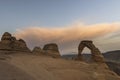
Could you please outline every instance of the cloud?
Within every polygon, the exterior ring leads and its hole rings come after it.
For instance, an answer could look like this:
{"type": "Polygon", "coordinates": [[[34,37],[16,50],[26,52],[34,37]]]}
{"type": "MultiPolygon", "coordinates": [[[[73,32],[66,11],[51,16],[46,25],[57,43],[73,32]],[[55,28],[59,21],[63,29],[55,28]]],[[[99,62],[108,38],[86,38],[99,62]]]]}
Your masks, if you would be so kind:
{"type": "Polygon", "coordinates": [[[87,39],[94,40],[99,38],[99,39],[106,36],[111,34],[111,35],[116,33],[116,32],[120,30],[120,23],[105,23],[89,25],[76,23],[68,26],[65,26],[57,28],[52,28],[36,27],[32,27],[20,29],[17,29],[14,35],[18,38],[22,38],[26,40],[29,47],[31,48],[35,46],[43,46],[44,44],[51,43],[55,43],[59,44],[61,50],[66,51],[71,51],[72,53],[72,49],[74,51],[77,46],[78,46],[80,41],[83,40],[87,39]]]}

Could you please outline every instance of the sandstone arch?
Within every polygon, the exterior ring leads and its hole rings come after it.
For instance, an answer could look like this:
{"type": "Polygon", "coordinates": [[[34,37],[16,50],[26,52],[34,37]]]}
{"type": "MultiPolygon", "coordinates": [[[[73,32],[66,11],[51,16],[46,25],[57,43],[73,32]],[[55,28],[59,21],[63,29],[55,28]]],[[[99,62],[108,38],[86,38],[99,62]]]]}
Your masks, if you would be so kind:
{"type": "Polygon", "coordinates": [[[91,50],[92,56],[92,60],[96,62],[105,62],[104,59],[104,58],[98,48],[96,48],[92,41],[88,40],[84,40],[83,42],[82,40],[78,48],[78,60],[83,60],[82,54],[81,54],[84,48],[86,47],[91,50]]]}

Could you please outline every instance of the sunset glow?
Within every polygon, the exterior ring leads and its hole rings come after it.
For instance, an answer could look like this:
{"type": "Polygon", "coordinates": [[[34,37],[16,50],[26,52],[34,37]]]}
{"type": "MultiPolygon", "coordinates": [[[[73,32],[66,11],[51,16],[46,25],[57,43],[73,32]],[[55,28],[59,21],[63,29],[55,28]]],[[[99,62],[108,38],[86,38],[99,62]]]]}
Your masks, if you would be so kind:
{"type": "Polygon", "coordinates": [[[56,43],[58,44],[60,48],[61,54],[72,52],[77,52],[77,48],[80,41],[88,39],[89,40],[93,40],[97,46],[101,49],[102,52],[107,52],[105,51],[120,49],[119,42],[120,44],[120,8],[120,4],[119,6],[120,0],[106,0],[108,1],[102,0],[53,0],[0,0],[0,31],[1,37],[4,32],[9,32],[11,33],[18,38],[24,38],[27,43],[28,47],[32,49],[33,47],[37,46],[44,47],[42,46],[48,43],[56,43]]]}

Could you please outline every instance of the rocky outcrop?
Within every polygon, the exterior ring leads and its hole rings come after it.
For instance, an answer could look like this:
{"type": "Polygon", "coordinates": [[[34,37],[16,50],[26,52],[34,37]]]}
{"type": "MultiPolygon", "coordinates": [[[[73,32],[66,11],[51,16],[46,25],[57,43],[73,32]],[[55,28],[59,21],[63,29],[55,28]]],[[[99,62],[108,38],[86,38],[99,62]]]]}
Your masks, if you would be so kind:
{"type": "Polygon", "coordinates": [[[45,52],[39,47],[35,47],[32,51],[32,53],[39,54],[43,54],[45,52]]]}
{"type": "Polygon", "coordinates": [[[96,48],[92,41],[86,40],[83,41],[82,40],[78,48],[78,58],[76,59],[80,60],[83,60],[82,54],[81,54],[84,48],[86,47],[91,50],[92,56],[92,60],[96,62],[100,62],[104,63],[105,61],[103,56],[99,50],[100,49],[96,48]]]}
{"type": "Polygon", "coordinates": [[[49,43],[51,44],[46,44],[43,48],[43,49],[45,52],[45,54],[50,55],[54,57],[60,57],[60,55],[57,44],[53,43],[49,43]]]}
{"type": "Polygon", "coordinates": [[[17,39],[10,34],[11,33],[5,32],[2,37],[0,43],[0,50],[14,51],[21,51],[30,52],[30,51],[27,46],[24,40],[21,39],[17,40],[15,40],[17,39]]]}

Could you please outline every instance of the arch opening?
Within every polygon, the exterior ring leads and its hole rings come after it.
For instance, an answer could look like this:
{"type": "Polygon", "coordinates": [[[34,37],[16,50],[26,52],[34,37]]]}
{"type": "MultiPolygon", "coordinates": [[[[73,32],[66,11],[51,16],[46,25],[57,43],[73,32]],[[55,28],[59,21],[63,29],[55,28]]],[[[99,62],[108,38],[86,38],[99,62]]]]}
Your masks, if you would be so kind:
{"type": "Polygon", "coordinates": [[[81,53],[83,61],[88,62],[86,63],[93,62],[91,54],[91,50],[89,48],[85,47],[84,47],[83,51],[81,53]]]}

